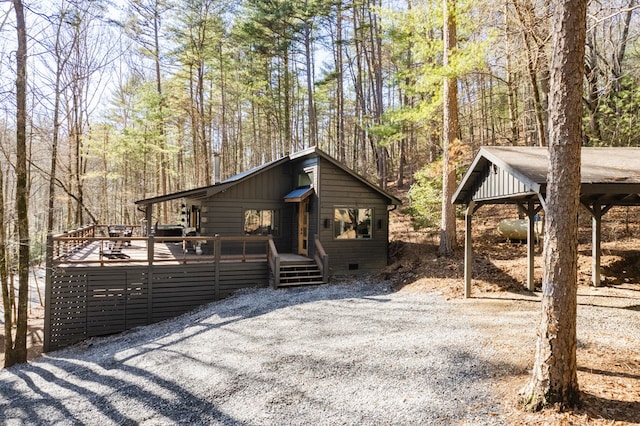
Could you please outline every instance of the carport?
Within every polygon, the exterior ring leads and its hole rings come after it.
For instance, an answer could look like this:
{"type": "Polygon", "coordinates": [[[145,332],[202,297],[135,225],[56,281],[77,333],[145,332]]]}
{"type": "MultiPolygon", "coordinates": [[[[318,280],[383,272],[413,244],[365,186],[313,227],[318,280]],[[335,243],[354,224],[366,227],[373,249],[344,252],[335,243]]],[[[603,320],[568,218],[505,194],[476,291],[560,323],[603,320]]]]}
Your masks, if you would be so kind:
{"type": "MultiPolygon", "coordinates": [[[[506,147],[482,147],[465,175],[453,197],[452,203],[466,205],[465,218],[465,262],[464,267],[465,297],[469,297],[471,292],[473,254],[472,247],[472,216],[481,206],[491,204],[513,204],[528,218],[528,239],[527,243],[528,261],[527,288],[534,291],[534,222],[536,214],[545,208],[547,176],[549,162],[548,149],[543,147],[504,146],[506,147]]],[[[594,286],[600,286],[601,228],[601,219],[613,206],[640,206],[640,148],[610,147],[583,147],[581,158],[581,184],[580,203],[590,212],[592,219],[592,282],[594,286]]]]}

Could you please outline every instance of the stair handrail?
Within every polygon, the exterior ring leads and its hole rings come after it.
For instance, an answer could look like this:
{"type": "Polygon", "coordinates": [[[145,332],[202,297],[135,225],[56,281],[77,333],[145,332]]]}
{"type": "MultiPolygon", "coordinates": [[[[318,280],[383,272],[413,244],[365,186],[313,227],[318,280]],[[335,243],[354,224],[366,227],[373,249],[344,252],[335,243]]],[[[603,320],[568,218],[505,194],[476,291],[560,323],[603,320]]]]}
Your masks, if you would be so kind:
{"type": "Polygon", "coordinates": [[[274,288],[278,288],[280,281],[280,257],[274,242],[271,235],[269,237],[267,244],[267,253],[268,263],[274,277],[274,288]]]}
{"type": "Polygon", "coordinates": [[[322,279],[323,283],[328,283],[328,275],[329,271],[328,262],[328,256],[321,242],[317,235],[314,237],[315,249],[314,259],[316,263],[322,274],[322,279]]]}

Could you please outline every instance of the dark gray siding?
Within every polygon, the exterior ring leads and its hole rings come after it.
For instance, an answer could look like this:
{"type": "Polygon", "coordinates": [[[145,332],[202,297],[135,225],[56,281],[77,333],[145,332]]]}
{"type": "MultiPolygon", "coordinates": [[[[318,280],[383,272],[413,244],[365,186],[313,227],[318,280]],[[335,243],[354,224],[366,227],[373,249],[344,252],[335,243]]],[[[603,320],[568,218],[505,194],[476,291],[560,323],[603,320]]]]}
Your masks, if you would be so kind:
{"type": "Polygon", "coordinates": [[[479,185],[472,194],[472,199],[477,201],[490,199],[501,198],[507,196],[514,196],[520,194],[526,194],[532,191],[527,185],[511,174],[507,171],[494,165],[490,164],[488,168],[484,170],[483,177],[479,185]]]}
{"type": "Polygon", "coordinates": [[[248,209],[264,210],[269,209],[278,210],[280,214],[279,233],[273,238],[278,250],[284,252],[290,252],[292,236],[293,206],[284,202],[283,197],[293,189],[293,179],[290,166],[284,165],[266,171],[230,188],[226,191],[209,198],[195,201],[202,207],[201,220],[201,235],[239,236],[243,234],[244,211],[248,209]]]}
{"type": "Polygon", "coordinates": [[[387,265],[388,235],[388,217],[386,200],[375,191],[357,180],[341,169],[326,161],[321,161],[320,166],[319,181],[317,190],[320,202],[319,216],[317,222],[319,238],[329,257],[330,273],[336,275],[365,273],[379,271],[387,265]],[[373,234],[371,239],[340,240],[335,239],[333,227],[334,207],[373,208],[374,214],[372,230],[373,234]],[[325,227],[325,220],[329,226],[325,227]]]}
{"type": "Polygon", "coordinates": [[[274,241],[279,252],[297,252],[298,203],[285,203],[283,197],[298,186],[298,175],[305,170],[314,170],[314,192],[310,204],[309,257],[315,253],[314,236],[318,235],[329,256],[331,274],[353,274],[379,271],[387,265],[388,227],[387,199],[379,193],[330,161],[315,157],[274,167],[209,198],[198,200],[202,210],[201,235],[242,236],[244,211],[248,209],[274,209],[280,212],[279,232],[274,241]],[[333,219],[335,207],[373,208],[372,239],[336,240],[333,234],[333,219]]]}

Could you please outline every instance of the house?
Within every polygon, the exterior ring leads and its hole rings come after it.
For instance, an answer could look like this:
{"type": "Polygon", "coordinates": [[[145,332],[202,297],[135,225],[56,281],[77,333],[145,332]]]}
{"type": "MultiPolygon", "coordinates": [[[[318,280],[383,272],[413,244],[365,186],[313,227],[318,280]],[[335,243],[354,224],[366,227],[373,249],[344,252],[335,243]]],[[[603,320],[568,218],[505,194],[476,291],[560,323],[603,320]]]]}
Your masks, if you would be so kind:
{"type": "MultiPolygon", "coordinates": [[[[372,184],[319,149],[314,147],[279,159],[234,176],[213,185],[137,201],[140,207],[146,209],[147,221],[150,227],[155,223],[151,214],[154,204],[183,199],[182,224],[187,234],[203,236],[271,236],[278,253],[298,255],[312,260],[322,247],[328,258],[328,275],[340,275],[378,271],[386,266],[388,254],[389,210],[401,203],[397,198],[372,184]]],[[[199,248],[205,255],[213,249],[205,244],[199,248]]],[[[225,254],[231,254],[233,247],[228,247],[225,254]]],[[[171,227],[160,225],[162,232],[171,227]]]]}
{"type": "Polygon", "coordinates": [[[221,299],[242,288],[253,287],[315,284],[327,282],[329,276],[364,273],[380,270],[387,264],[389,213],[400,201],[356,174],[317,148],[312,148],[266,164],[213,185],[137,201],[138,206],[145,212],[146,232],[129,232],[130,227],[121,228],[95,224],[48,237],[44,352],[58,349],[91,337],[111,334],[171,318],[193,309],[202,304],[221,299]],[[182,205],[181,224],[159,224],[152,219],[153,205],[166,202],[182,205]]]}

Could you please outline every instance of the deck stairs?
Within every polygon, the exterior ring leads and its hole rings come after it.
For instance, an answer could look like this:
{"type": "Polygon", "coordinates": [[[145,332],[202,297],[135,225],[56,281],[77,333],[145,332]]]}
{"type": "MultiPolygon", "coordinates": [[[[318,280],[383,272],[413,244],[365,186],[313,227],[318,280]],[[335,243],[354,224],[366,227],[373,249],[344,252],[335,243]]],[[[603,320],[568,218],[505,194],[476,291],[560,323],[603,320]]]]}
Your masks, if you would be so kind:
{"type": "Polygon", "coordinates": [[[323,284],[323,279],[322,272],[314,260],[303,256],[293,255],[283,255],[280,264],[280,276],[279,287],[290,286],[314,285],[323,284]]]}

